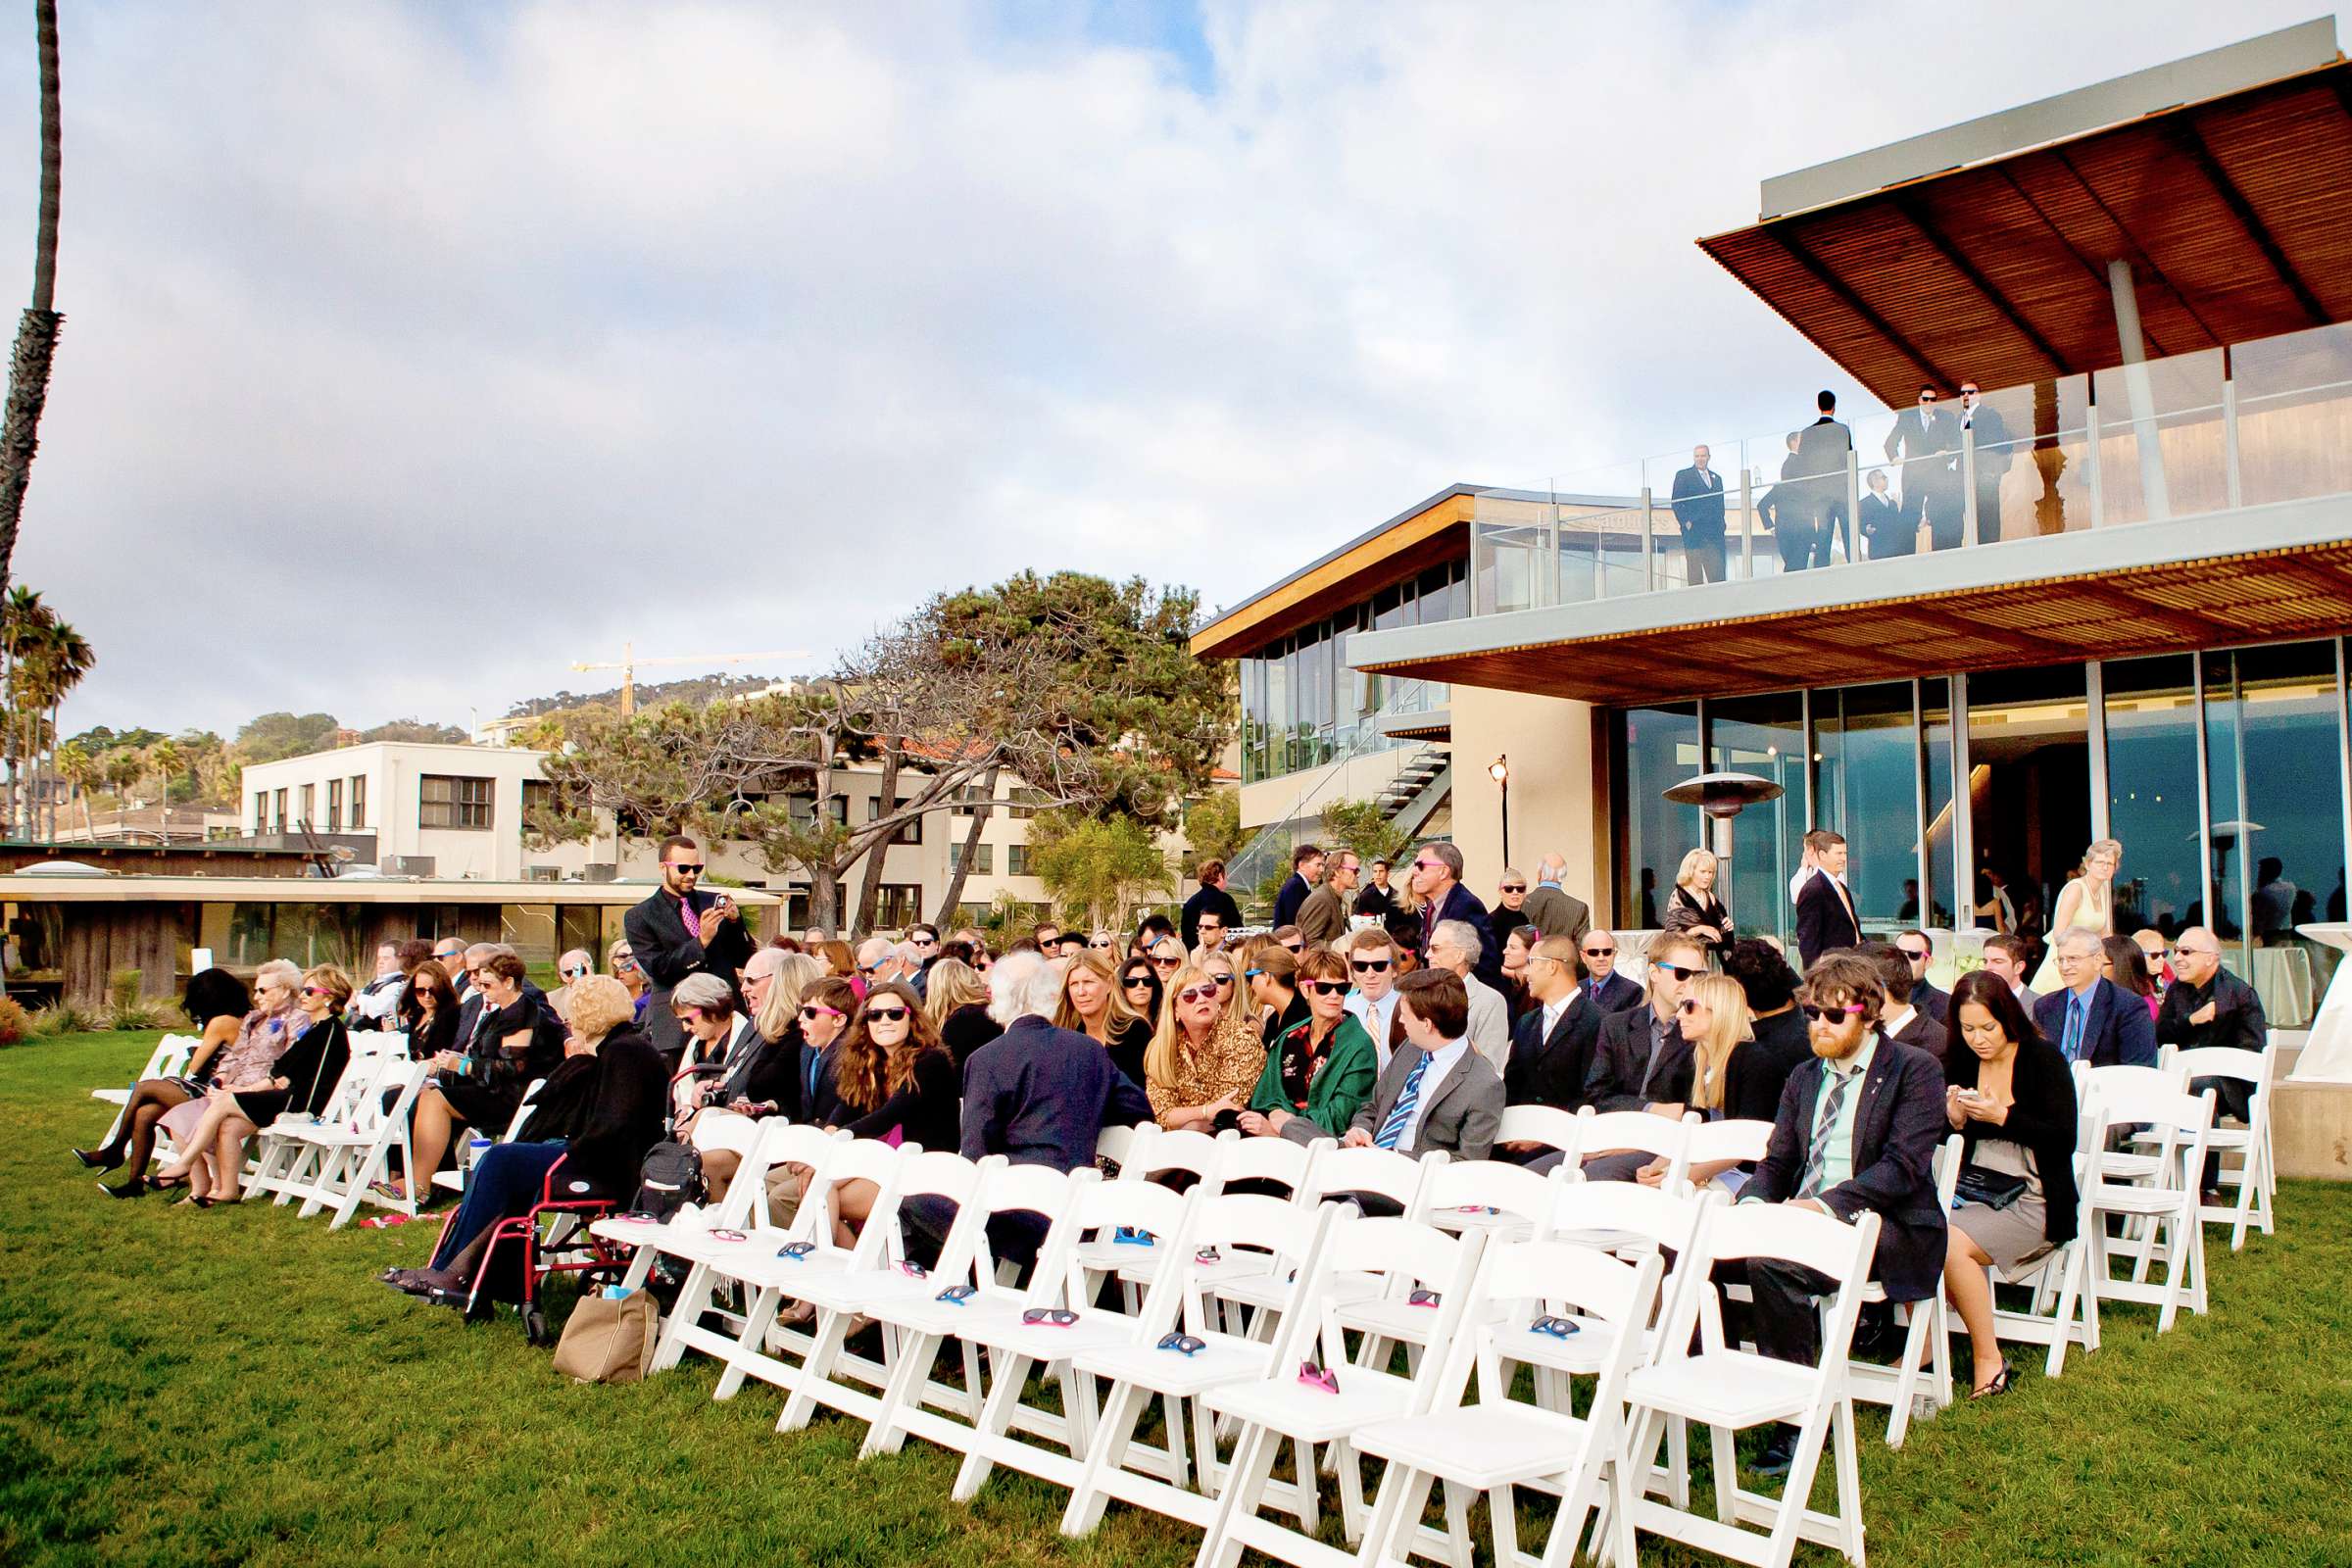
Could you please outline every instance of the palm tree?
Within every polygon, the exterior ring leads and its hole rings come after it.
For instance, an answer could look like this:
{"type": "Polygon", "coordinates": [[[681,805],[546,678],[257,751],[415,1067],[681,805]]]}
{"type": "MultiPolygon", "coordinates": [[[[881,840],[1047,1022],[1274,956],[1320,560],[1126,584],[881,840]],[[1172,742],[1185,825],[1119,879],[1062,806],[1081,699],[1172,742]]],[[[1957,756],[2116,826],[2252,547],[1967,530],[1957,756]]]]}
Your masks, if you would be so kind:
{"type": "Polygon", "coordinates": [[[74,792],[80,803],[84,822],[85,840],[96,842],[92,823],[89,797],[105,780],[104,762],[77,742],[67,742],[59,747],[55,755],[55,764],[59,775],[74,792]]]}
{"type": "Polygon", "coordinates": [[[104,778],[107,785],[116,793],[119,816],[126,833],[130,808],[130,792],[148,773],[149,765],[142,752],[135,747],[122,746],[111,750],[103,756],[104,778]]]}
{"type": "Polygon", "coordinates": [[[162,842],[170,843],[169,809],[170,806],[170,789],[173,778],[186,767],[186,760],[177,744],[167,738],[156,742],[146,749],[145,758],[148,765],[161,779],[159,814],[159,837],[162,842]]]}
{"type": "Polygon", "coordinates": [[[60,108],[58,32],[56,0],[35,0],[36,39],[39,64],[41,172],[31,305],[22,315],[14,350],[5,415],[0,416],[0,587],[6,587],[33,458],[62,317],[53,309],[62,169],[62,123],[60,108]]]}
{"type": "Polygon", "coordinates": [[[5,701],[6,728],[0,746],[8,770],[6,823],[13,835],[21,826],[29,833],[28,812],[22,816],[19,809],[27,803],[23,789],[23,769],[30,749],[27,738],[31,715],[47,705],[33,699],[34,671],[31,652],[45,641],[56,617],[37,592],[19,585],[9,590],[0,603],[0,698],[5,701]]]}
{"type": "MultiPolygon", "coordinates": [[[[81,683],[95,663],[94,647],[69,623],[54,618],[40,651],[47,690],[49,746],[55,747],[64,697],[81,683]]],[[[42,798],[50,804],[49,836],[55,837],[54,789],[43,789],[42,798]]],[[[54,753],[48,770],[54,775],[54,753]]]]}

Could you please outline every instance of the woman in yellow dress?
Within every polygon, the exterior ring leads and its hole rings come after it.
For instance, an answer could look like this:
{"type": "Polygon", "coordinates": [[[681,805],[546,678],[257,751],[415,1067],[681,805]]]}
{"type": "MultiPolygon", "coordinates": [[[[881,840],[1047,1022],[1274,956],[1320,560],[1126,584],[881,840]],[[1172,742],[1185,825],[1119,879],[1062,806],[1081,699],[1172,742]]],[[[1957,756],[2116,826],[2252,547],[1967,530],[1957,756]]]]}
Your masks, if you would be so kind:
{"type": "Polygon", "coordinates": [[[2082,927],[2103,937],[2114,935],[2113,886],[2123,853],[2120,842],[2110,838],[2096,841],[2087,848],[2080,873],[2066,882],[2060,894],[2046,935],[2048,953],[2029,985],[2036,994],[2047,995],[2061,988],[2055,957],[2060,937],[2071,927],[2082,927]]]}

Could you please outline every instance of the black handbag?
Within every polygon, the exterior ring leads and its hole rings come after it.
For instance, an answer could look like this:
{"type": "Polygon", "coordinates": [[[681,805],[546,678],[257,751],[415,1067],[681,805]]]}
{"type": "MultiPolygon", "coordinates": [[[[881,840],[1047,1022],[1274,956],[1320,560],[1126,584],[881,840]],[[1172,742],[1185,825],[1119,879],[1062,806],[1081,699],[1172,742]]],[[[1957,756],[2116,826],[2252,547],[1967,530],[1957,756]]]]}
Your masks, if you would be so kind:
{"type": "Polygon", "coordinates": [[[1972,1164],[1963,1165],[1957,1179],[1955,1194],[1957,1202],[1979,1204],[1994,1210],[2005,1210],[2025,1196],[2031,1185],[2026,1177],[1972,1164]]]}

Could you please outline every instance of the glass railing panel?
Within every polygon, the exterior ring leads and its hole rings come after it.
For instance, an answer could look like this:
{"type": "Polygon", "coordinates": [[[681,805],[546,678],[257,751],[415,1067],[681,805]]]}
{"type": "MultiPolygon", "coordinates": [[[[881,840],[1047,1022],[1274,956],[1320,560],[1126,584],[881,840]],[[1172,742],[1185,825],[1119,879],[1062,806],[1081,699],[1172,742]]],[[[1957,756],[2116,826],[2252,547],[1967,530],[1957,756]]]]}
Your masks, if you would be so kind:
{"type": "Polygon", "coordinates": [[[1698,584],[1741,578],[1746,574],[1738,441],[1717,438],[1699,442],[1678,452],[1653,456],[1643,462],[1643,484],[1651,497],[1659,549],[1675,556],[1672,583],[1698,584]]]}
{"type": "Polygon", "coordinates": [[[2235,394],[2241,504],[2252,505],[2352,492],[2352,326],[2337,324],[2235,347],[2230,356],[2235,394]]]}
{"type": "Polygon", "coordinates": [[[1548,529],[1538,524],[1484,522],[1473,523],[1471,562],[1472,610],[1474,614],[1502,613],[1554,603],[1555,583],[1548,529]]]}
{"type": "Polygon", "coordinates": [[[1804,424],[1748,437],[1742,442],[1742,459],[1754,500],[1753,547],[1757,576],[1812,568],[1848,559],[1840,538],[1852,538],[1846,473],[1850,432],[1820,433],[1809,419],[1804,424]]]}
{"type": "Polygon", "coordinates": [[[2217,349],[2096,371],[2093,378],[2100,424],[2101,520],[2108,525],[2188,515],[2229,507],[2227,426],[2223,409],[2223,354],[2217,349]]]}

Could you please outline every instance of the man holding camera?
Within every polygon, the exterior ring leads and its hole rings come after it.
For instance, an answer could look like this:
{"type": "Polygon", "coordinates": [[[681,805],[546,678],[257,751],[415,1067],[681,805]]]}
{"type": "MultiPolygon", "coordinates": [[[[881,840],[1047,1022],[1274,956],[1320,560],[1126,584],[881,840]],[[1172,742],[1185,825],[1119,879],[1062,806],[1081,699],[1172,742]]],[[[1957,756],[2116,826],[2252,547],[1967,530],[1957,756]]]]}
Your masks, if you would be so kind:
{"type": "Polygon", "coordinates": [[[671,991],[690,974],[708,972],[734,989],[740,969],[748,962],[756,947],[730,895],[704,891],[699,885],[707,864],[701,847],[691,837],[672,835],[661,843],[662,888],[627,912],[623,927],[635,958],[651,985],[643,1020],[653,1046],[674,1069],[684,1050],[684,1032],[671,1010],[671,991]]]}

